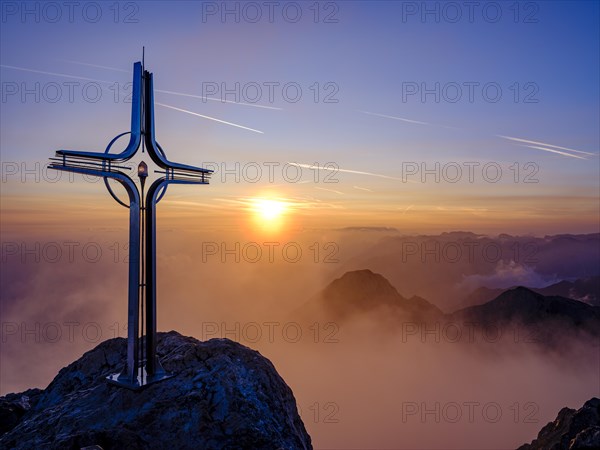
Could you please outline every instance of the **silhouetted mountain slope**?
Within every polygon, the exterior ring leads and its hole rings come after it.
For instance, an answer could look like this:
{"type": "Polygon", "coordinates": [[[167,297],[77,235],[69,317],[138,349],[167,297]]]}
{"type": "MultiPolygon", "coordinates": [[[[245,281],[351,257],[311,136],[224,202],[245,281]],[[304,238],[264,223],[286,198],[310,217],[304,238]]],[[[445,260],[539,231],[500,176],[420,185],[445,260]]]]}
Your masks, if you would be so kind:
{"type": "Polygon", "coordinates": [[[0,436],[0,449],[79,449],[86,446],[99,445],[104,449],[226,449],[242,448],[265,449],[311,449],[311,440],[298,413],[293,394],[270,362],[257,352],[227,339],[214,339],[204,342],[172,332],[158,334],[158,351],[165,369],[174,373],[174,377],[148,386],[137,392],[109,384],[104,377],[121,370],[126,354],[126,339],[118,338],[105,341],[62,370],[44,391],[33,390],[0,398],[0,417],[12,417],[11,429],[0,436]]]}
{"type": "MultiPolygon", "coordinates": [[[[559,296],[581,301],[589,304],[593,306],[600,306],[600,276],[596,276],[572,281],[563,281],[541,288],[528,288],[531,290],[545,296],[559,296]]],[[[462,303],[462,308],[483,304],[492,300],[500,295],[505,291],[509,289],[514,289],[516,286],[509,288],[493,288],[481,287],[472,292],[462,303]]]]}
{"type": "Polygon", "coordinates": [[[524,444],[516,450],[596,450],[600,448],[600,399],[594,397],[588,401],[578,410],[568,408],[564,408],[559,412],[555,421],[549,423],[541,429],[537,438],[529,444],[524,444]]]}
{"type": "Polygon", "coordinates": [[[331,282],[322,292],[321,296],[327,307],[345,312],[349,309],[367,310],[383,304],[392,305],[398,305],[405,300],[389,282],[382,275],[374,273],[369,270],[357,270],[359,271],[347,272],[341,277],[331,282]]]}
{"type": "MultiPolygon", "coordinates": [[[[406,296],[419,295],[448,312],[457,309],[468,294],[479,286],[540,286],[560,280],[589,278],[600,274],[600,234],[546,236],[542,237],[502,235],[495,237],[465,232],[453,232],[434,235],[417,235],[413,236],[392,234],[380,238],[343,264],[339,269],[344,272],[367,268],[384,276],[406,296]]],[[[565,295],[559,292],[551,294],[565,295]]]]}
{"type": "Polygon", "coordinates": [[[423,321],[436,319],[442,316],[442,312],[435,306],[423,299],[416,296],[406,299],[381,275],[366,269],[348,272],[341,277],[333,281],[298,311],[300,318],[318,318],[324,315],[331,320],[338,320],[348,318],[352,316],[359,317],[369,313],[385,312],[400,316],[406,320],[423,321]]]}
{"type": "Polygon", "coordinates": [[[544,296],[524,287],[519,287],[503,292],[494,299],[484,304],[465,308],[450,314],[443,314],[438,308],[422,298],[415,296],[407,299],[400,295],[386,278],[369,270],[359,270],[346,273],[341,277],[333,281],[320,293],[310,300],[294,314],[294,319],[311,323],[315,321],[342,321],[356,318],[370,320],[383,332],[401,331],[407,323],[427,323],[433,330],[452,324],[462,330],[461,341],[471,340],[467,327],[472,327],[486,333],[486,338],[478,342],[495,342],[496,332],[505,342],[522,343],[533,343],[567,353],[573,349],[569,338],[581,338],[592,346],[600,345],[600,308],[579,301],[557,296],[544,296]]]}
{"type": "Polygon", "coordinates": [[[563,339],[584,334],[597,338],[600,333],[600,307],[592,306],[582,302],[557,296],[544,296],[523,287],[518,287],[504,292],[495,299],[482,305],[473,306],[458,311],[448,316],[454,321],[471,322],[482,326],[490,323],[502,326],[511,324],[531,330],[535,330],[537,339],[547,344],[558,345],[563,339]]]}
{"type": "Polygon", "coordinates": [[[470,318],[478,318],[484,320],[504,320],[509,321],[518,320],[524,323],[532,323],[549,319],[562,319],[570,321],[575,325],[582,325],[592,318],[597,318],[600,309],[579,301],[557,296],[545,296],[524,287],[518,287],[506,291],[493,300],[481,305],[466,308],[453,313],[452,316],[458,316],[470,318]]]}

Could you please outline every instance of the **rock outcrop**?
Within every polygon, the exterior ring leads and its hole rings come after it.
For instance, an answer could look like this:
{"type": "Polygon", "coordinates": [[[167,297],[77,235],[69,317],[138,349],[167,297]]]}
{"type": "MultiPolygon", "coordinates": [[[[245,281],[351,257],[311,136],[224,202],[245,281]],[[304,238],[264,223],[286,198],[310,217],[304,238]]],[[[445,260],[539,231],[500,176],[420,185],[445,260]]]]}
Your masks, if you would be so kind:
{"type": "Polygon", "coordinates": [[[157,351],[165,369],[176,374],[172,378],[150,385],[139,391],[133,391],[107,383],[105,377],[122,369],[126,351],[126,340],[122,338],[111,339],[102,343],[62,370],[44,391],[33,390],[0,398],[0,415],[3,427],[0,431],[0,448],[35,449],[76,449],[96,445],[105,449],[234,449],[242,448],[265,449],[311,449],[311,440],[299,415],[292,391],[278,374],[271,362],[255,351],[226,339],[214,339],[204,342],[172,332],[159,333],[157,351]]]}
{"type": "Polygon", "coordinates": [[[568,408],[564,408],[559,412],[555,421],[549,423],[541,429],[537,438],[530,443],[522,445],[518,450],[595,450],[600,448],[600,399],[593,398],[588,401],[578,410],[568,408]]]}

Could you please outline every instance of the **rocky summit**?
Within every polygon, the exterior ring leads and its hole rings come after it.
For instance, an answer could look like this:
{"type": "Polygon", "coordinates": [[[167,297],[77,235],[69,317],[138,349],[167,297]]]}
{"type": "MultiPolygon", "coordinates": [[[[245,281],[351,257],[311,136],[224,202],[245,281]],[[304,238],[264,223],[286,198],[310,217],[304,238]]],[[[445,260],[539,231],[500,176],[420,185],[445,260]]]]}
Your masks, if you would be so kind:
{"type": "Polygon", "coordinates": [[[134,391],[107,383],[105,377],[122,369],[126,354],[126,340],[122,338],[108,339],[62,370],[45,390],[30,390],[0,398],[0,417],[2,421],[0,432],[0,448],[33,449],[75,449],[98,446],[105,450],[114,449],[312,449],[311,440],[299,415],[292,391],[278,374],[270,361],[251,349],[227,339],[214,339],[204,342],[172,332],[158,334],[157,352],[165,369],[176,374],[172,378],[150,385],[139,391],[134,391]]]}
{"type": "Polygon", "coordinates": [[[600,448],[600,399],[593,398],[588,401],[578,410],[567,408],[563,408],[558,414],[557,418],[542,428],[538,435],[538,437],[529,444],[525,444],[517,450],[596,450],[600,448]]]}

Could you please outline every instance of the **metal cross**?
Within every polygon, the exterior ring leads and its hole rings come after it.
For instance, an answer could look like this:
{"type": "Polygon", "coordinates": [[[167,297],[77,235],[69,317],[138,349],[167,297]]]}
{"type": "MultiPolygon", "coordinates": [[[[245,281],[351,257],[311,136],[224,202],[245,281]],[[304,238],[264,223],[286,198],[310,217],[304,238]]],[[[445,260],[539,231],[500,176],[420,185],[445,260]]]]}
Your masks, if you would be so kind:
{"type": "Polygon", "coordinates": [[[116,201],[129,209],[130,220],[129,237],[128,337],[126,364],[122,372],[107,376],[109,382],[132,389],[139,389],[147,385],[174,376],[163,369],[156,354],[156,205],[163,197],[169,184],[207,184],[212,171],[169,161],[155,137],[153,74],[144,69],[141,62],[135,62],[133,70],[133,81],[131,131],[116,136],[108,145],[104,153],[67,150],[58,150],[48,166],[53,169],[102,177],[109,192],[116,201]],[[139,150],[142,139],[150,157],[162,170],[155,170],[163,175],[152,183],[144,197],[144,187],[148,171],[146,163],[142,161],[137,168],[141,187],[141,193],[135,183],[123,170],[131,170],[122,164],[131,159],[139,150]],[[128,193],[128,203],[118,199],[107,180],[117,180],[128,193]],[[121,137],[130,134],[128,146],[120,153],[110,153],[111,146],[121,137]],[[141,315],[139,308],[145,304],[145,347],[140,330],[141,315]]]}

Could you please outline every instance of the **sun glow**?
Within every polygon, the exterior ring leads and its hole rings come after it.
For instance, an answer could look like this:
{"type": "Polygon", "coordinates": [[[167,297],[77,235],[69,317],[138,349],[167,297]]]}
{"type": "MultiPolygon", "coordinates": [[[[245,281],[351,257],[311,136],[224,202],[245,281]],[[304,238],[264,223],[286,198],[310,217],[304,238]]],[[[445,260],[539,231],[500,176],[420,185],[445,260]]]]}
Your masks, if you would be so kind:
{"type": "Polygon", "coordinates": [[[271,221],[279,219],[281,215],[285,212],[286,208],[285,203],[278,200],[266,199],[255,199],[255,210],[258,215],[265,221],[271,221]]]}
{"type": "Polygon", "coordinates": [[[254,198],[251,202],[251,209],[255,221],[263,230],[274,231],[278,230],[283,225],[284,217],[289,211],[289,207],[286,202],[278,199],[270,198],[254,198]]]}

